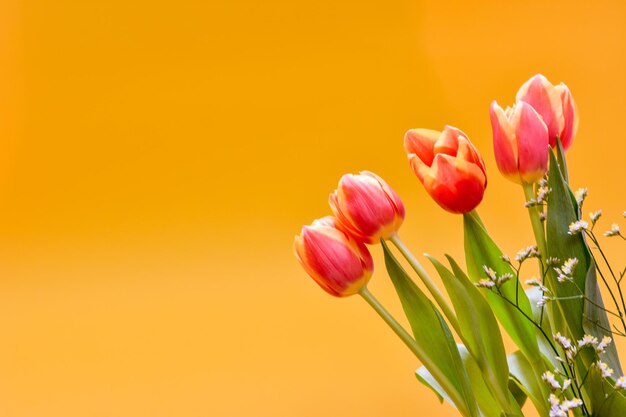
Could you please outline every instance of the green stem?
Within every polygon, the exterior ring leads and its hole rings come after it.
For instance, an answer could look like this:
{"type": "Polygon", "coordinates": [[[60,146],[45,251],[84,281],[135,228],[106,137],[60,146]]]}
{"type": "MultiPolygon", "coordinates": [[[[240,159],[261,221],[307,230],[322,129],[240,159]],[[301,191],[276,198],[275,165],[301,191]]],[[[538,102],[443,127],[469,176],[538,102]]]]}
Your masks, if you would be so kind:
{"type": "Polygon", "coordinates": [[[397,234],[388,239],[392,242],[405,258],[420,278],[441,309],[443,313],[457,334],[461,336],[460,325],[451,305],[447,301],[439,289],[425,270],[399,237],[397,234]]]}
{"type": "MultiPolygon", "coordinates": [[[[530,206],[528,210],[533,231],[539,252],[540,252],[544,260],[547,260],[547,248],[544,225],[540,218],[540,215],[538,206],[530,206]]],[[[523,188],[526,201],[529,201],[535,197],[532,183],[523,183],[523,188]]],[[[542,261],[539,259],[540,267],[542,261]]]]}
{"type": "Polygon", "coordinates": [[[415,340],[380,303],[369,291],[366,286],[358,292],[365,300],[379,315],[422,363],[426,367],[433,377],[447,393],[456,407],[464,417],[468,415],[465,405],[465,403],[455,387],[437,365],[431,362],[428,356],[415,340]]]}

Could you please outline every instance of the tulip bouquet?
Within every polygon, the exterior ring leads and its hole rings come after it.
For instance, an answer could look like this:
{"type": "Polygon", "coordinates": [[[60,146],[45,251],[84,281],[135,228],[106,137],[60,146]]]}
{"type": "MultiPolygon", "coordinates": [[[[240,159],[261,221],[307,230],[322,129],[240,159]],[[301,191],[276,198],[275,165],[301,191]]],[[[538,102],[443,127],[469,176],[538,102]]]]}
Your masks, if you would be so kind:
{"type": "MultiPolygon", "coordinates": [[[[411,129],[403,138],[410,166],[430,196],[446,211],[463,215],[465,268],[448,255],[445,264],[426,254],[440,278],[448,298],[397,235],[406,213],[400,197],[382,178],[371,172],[344,175],[329,200],[333,216],[324,217],[303,228],[294,243],[295,255],[305,270],[323,289],[337,298],[359,294],[381,317],[423,365],[416,372],[417,379],[466,417],[522,416],[526,401],[542,417],[588,416],[607,417],[626,416],[626,381],[613,340],[614,336],[626,336],[626,301],[620,286],[626,270],[617,270],[608,260],[595,230],[601,211],[592,212],[586,221],[582,208],[587,190],[570,190],[565,153],[577,130],[577,112],[570,91],[563,83],[555,86],[538,74],[521,86],[513,106],[503,109],[494,101],[490,109],[495,157],[500,173],[521,186],[536,243],[509,257],[498,248],[475,209],[481,201],[487,184],[487,171],[479,153],[463,131],[447,125],[441,132],[427,129],[411,129]],[[373,271],[373,260],[366,245],[381,244],[386,268],[410,325],[409,333],[366,288],[373,271]],[[505,331],[517,348],[512,352],[505,352],[501,330],[505,331]],[[538,275],[529,278],[524,267],[528,262],[537,263],[538,275]],[[409,275],[395,255],[403,256],[413,271],[409,275]],[[610,302],[605,305],[599,287],[610,295],[610,302]],[[423,285],[418,286],[412,278],[413,272],[423,285]]],[[[603,236],[626,239],[616,224],[603,236]]]]}

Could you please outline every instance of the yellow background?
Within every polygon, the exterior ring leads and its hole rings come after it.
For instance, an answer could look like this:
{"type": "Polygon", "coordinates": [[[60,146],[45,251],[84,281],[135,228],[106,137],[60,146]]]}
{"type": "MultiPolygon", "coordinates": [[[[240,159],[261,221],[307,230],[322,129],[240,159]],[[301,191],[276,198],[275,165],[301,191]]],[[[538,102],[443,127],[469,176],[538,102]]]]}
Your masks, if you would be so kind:
{"type": "MultiPolygon", "coordinates": [[[[440,129],[447,123],[463,129],[483,152],[491,177],[481,212],[500,245],[511,253],[532,242],[520,189],[498,176],[492,152],[488,107],[492,99],[510,105],[520,84],[539,71],[570,86],[581,113],[580,131],[569,153],[573,186],[589,186],[588,209],[604,208],[603,229],[623,218],[626,145],[623,123],[626,112],[626,6],[620,1],[575,2],[515,1],[343,1],[219,0],[139,1],[3,0],[0,4],[0,415],[8,417],[274,416],[453,416],[451,408],[438,402],[411,374],[418,363],[360,298],[340,300],[326,295],[304,274],[292,256],[291,241],[302,225],[328,213],[326,199],[342,173],[369,169],[383,176],[403,197],[408,213],[401,234],[416,253],[462,256],[461,218],[439,211],[410,172],[402,147],[403,132],[412,126],[440,129]]],[[[380,261],[380,248],[373,246],[378,269],[370,288],[396,313],[400,312],[380,261]]],[[[609,244],[612,257],[623,267],[624,245],[609,244]]]]}

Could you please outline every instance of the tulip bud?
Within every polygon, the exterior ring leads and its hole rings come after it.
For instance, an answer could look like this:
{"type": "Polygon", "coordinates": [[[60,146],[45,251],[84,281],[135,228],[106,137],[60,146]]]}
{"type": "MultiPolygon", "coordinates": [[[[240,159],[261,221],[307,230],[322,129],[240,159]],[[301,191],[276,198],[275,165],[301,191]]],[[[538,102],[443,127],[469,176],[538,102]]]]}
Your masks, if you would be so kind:
{"type": "Polygon", "coordinates": [[[329,202],[332,210],[343,228],[358,239],[366,243],[375,243],[381,239],[388,239],[395,234],[403,222],[405,214],[403,203],[395,191],[381,178],[372,172],[363,171],[357,175],[347,174],[340,179],[337,189],[329,196],[329,202]]]}
{"type": "Polygon", "coordinates": [[[442,132],[426,129],[411,129],[405,134],[404,143],[411,167],[424,186],[429,195],[444,209],[453,213],[465,213],[474,209],[482,200],[487,183],[486,171],[484,163],[479,153],[462,131],[450,126],[446,126],[442,132]]]}
{"type": "Polygon", "coordinates": [[[540,115],[534,110],[532,106],[524,102],[519,102],[511,108],[504,110],[494,101],[490,108],[490,114],[493,133],[494,152],[498,168],[505,177],[517,183],[532,183],[542,178],[547,170],[549,153],[548,130],[540,115]]]}
{"type": "Polygon", "coordinates": [[[337,220],[333,217],[328,216],[314,221],[311,226],[304,226],[300,235],[295,237],[294,248],[296,257],[307,273],[328,293],[337,297],[343,297],[355,294],[368,283],[373,271],[373,260],[365,245],[337,227],[337,220]]]}
{"type": "Polygon", "coordinates": [[[578,120],[576,108],[571,93],[566,85],[562,83],[556,86],[550,83],[544,75],[537,74],[521,86],[516,97],[516,101],[523,101],[531,105],[543,119],[548,129],[549,140],[550,146],[555,147],[557,138],[559,138],[565,151],[570,146],[578,128],[578,120]]]}

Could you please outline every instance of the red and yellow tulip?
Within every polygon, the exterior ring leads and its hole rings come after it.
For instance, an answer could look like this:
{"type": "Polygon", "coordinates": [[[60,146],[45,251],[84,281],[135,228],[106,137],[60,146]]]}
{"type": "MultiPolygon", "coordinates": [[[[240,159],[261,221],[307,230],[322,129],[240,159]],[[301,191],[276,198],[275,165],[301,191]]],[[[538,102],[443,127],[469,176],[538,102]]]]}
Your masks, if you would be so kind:
{"type": "Polygon", "coordinates": [[[395,234],[403,222],[405,214],[404,205],[396,192],[380,177],[370,171],[364,171],[356,175],[350,174],[345,175],[340,179],[337,189],[329,196],[329,203],[333,212],[344,229],[358,239],[366,243],[375,243],[381,239],[387,239],[395,234]]]}
{"type": "Polygon", "coordinates": [[[300,235],[296,236],[294,242],[294,249],[296,257],[307,273],[328,293],[337,297],[343,297],[355,294],[367,284],[373,272],[373,260],[365,245],[354,238],[338,227],[337,219],[329,216],[314,221],[312,225],[303,227],[300,235]]]}
{"type": "Polygon", "coordinates": [[[557,138],[559,138],[564,149],[567,149],[571,144],[578,128],[578,116],[575,104],[570,91],[566,85],[562,83],[555,86],[543,75],[537,74],[522,85],[517,94],[516,100],[525,102],[531,105],[543,119],[548,129],[549,140],[550,146],[555,147],[557,138]]]}
{"type": "Polygon", "coordinates": [[[547,171],[549,152],[548,129],[541,117],[528,103],[521,101],[515,105],[504,110],[494,101],[490,108],[490,115],[493,132],[494,153],[497,165],[501,173],[507,178],[518,183],[531,183],[541,179],[547,171]]]}
{"type": "Polygon", "coordinates": [[[486,170],[482,158],[465,133],[458,129],[450,126],[446,126],[442,132],[426,129],[411,129],[405,134],[404,143],[410,164],[414,172],[424,186],[429,195],[444,209],[453,213],[465,213],[474,209],[482,200],[487,183],[486,170]]]}

